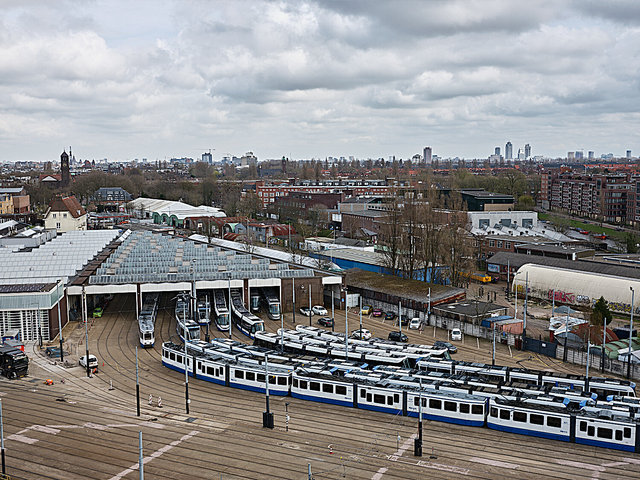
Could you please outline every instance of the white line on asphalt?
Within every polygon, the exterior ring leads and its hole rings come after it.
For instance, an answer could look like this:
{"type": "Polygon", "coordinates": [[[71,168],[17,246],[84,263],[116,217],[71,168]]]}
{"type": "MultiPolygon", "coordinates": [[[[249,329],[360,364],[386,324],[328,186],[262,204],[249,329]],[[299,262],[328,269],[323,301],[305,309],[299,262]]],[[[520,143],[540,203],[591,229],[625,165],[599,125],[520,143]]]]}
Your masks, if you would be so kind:
{"type": "Polygon", "coordinates": [[[478,457],[473,457],[468,460],[476,463],[480,463],[492,466],[509,469],[516,469],[521,465],[511,463],[494,460],[478,457]]]}
{"type": "MultiPolygon", "coordinates": [[[[183,436],[179,439],[168,444],[143,459],[143,464],[146,464],[155,458],[160,456],[170,450],[174,447],[196,435],[200,432],[198,431],[191,431],[190,433],[183,436]]],[[[138,471],[139,465],[136,463],[127,469],[116,475],[110,478],[109,480],[121,480],[125,476],[134,471],[138,471]]]]}

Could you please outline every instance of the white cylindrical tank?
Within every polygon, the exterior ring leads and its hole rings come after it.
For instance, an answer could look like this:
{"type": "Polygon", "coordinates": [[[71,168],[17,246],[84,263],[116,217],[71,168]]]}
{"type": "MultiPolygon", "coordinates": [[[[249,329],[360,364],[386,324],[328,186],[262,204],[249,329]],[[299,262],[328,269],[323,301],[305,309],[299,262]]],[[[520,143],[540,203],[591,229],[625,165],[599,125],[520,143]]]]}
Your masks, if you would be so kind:
{"type": "Polygon", "coordinates": [[[634,302],[636,314],[640,303],[640,279],[627,278],[540,265],[532,264],[526,264],[519,268],[513,278],[512,289],[517,288],[519,297],[524,296],[526,279],[528,273],[528,292],[530,297],[552,300],[555,291],[556,302],[577,305],[590,306],[602,296],[609,304],[609,308],[613,311],[630,313],[631,309],[631,300],[632,294],[630,287],[634,289],[636,293],[634,302]]]}

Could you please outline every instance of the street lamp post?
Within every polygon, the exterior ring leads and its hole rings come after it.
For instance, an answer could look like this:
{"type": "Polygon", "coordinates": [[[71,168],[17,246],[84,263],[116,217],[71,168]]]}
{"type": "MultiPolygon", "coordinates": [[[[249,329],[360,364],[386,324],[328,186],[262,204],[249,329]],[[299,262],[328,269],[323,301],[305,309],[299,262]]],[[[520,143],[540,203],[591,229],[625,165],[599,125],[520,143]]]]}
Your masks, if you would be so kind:
{"type": "Polygon", "coordinates": [[[312,287],[310,283],[309,285],[309,310],[308,314],[309,318],[309,326],[313,325],[312,324],[312,301],[311,296],[312,298],[312,291],[311,293],[312,287]]]}
{"type": "Polygon", "coordinates": [[[86,349],[85,354],[86,371],[87,377],[91,377],[90,370],[89,354],[88,343],[88,321],[86,297],[85,287],[83,284],[82,289],[82,304],[83,318],[85,326],[85,345],[86,349]]]}
{"type": "Polygon", "coordinates": [[[630,325],[629,332],[629,348],[628,357],[627,374],[627,378],[630,378],[631,374],[632,349],[632,338],[633,326],[634,304],[634,296],[635,292],[633,287],[629,287],[632,294],[631,305],[630,325]]]}
{"type": "Polygon", "coordinates": [[[229,304],[228,308],[229,316],[229,339],[233,338],[232,337],[232,308],[231,287],[231,274],[232,273],[228,272],[228,292],[229,304]]]}
{"type": "Polygon", "coordinates": [[[296,311],[295,298],[295,277],[292,277],[292,293],[293,313],[293,324],[295,327],[295,315],[296,311]]]}
{"type": "MultiPolygon", "coordinates": [[[[59,331],[60,354],[60,361],[62,362],[64,361],[63,344],[62,330],[61,319],[60,307],[61,297],[58,295],[57,311],[59,331]]],[[[57,292],[59,295],[59,290],[60,284],[62,281],[60,278],[57,283],[58,285],[57,292]]]]}
{"type": "Polygon", "coordinates": [[[346,285],[345,286],[343,290],[344,291],[345,313],[345,360],[348,360],[348,340],[349,336],[348,325],[348,310],[347,293],[348,291],[346,285]]]}
{"type": "Polygon", "coordinates": [[[332,285],[331,288],[331,316],[332,322],[331,326],[332,328],[332,332],[334,332],[335,321],[334,310],[334,285],[332,285]]]}

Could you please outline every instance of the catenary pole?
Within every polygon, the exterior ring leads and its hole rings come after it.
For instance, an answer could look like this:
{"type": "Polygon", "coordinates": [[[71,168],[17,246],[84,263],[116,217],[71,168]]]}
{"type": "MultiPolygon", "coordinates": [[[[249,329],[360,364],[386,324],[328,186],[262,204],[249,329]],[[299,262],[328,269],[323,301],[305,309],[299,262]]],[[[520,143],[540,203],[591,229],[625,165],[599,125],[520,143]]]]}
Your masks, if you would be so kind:
{"type": "Polygon", "coordinates": [[[136,390],[137,412],[137,416],[139,417],[141,416],[140,403],[140,395],[139,374],[138,352],[138,346],[136,346],[135,355],[136,353],[136,390]]]}
{"type": "Polygon", "coordinates": [[[62,325],[61,319],[60,306],[61,298],[59,294],[59,288],[62,281],[60,278],[58,281],[58,286],[57,291],[58,295],[57,310],[58,321],[59,331],[60,355],[60,361],[63,362],[64,360],[63,346],[62,325]]]}
{"type": "Polygon", "coordinates": [[[85,356],[86,362],[86,371],[87,377],[91,376],[90,372],[90,368],[88,342],[88,321],[86,297],[85,287],[83,284],[82,289],[82,300],[83,314],[83,318],[85,325],[85,347],[86,347],[85,351],[86,357],[85,356]]]}
{"type": "Polygon", "coordinates": [[[632,293],[631,304],[630,326],[629,331],[629,344],[628,342],[629,348],[628,356],[627,371],[627,378],[629,379],[631,375],[631,364],[633,356],[632,355],[632,337],[633,327],[634,305],[634,296],[635,292],[633,287],[630,287],[631,293],[632,293]]]}

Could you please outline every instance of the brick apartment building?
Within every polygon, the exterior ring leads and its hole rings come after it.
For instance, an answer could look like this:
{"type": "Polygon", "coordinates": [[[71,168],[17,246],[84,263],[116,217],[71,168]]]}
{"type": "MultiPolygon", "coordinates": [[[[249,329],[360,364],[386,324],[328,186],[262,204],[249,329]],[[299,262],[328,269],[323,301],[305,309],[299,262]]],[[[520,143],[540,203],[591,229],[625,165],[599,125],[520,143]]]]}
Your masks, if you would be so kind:
{"type": "Polygon", "coordinates": [[[396,186],[385,185],[383,181],[356,181],[334,182],[329,181],[325,182],[292,184],[288,183],[278,184],[266,184],[258,180],[256,183],[256,194],[262,202],[265,208],[269,205],[274,203],[278,197],[286,197],[295,192],[314,194],[329,193],[337,194],[342,193],[349,194],[353,196],[385,196],[394,194],[396,190],[396,186]]]}
{"type": "Polygon", "coordinates": [[[596,219],[601,219],[607,222],[634,224],[640,221],[640,207],[636,200],[640,191],[640,176],[625,173],[588,175],[557,171],[543,173],[541,181],[541,200],[543,208],[569,213],[575,215],[596,219]]]}

